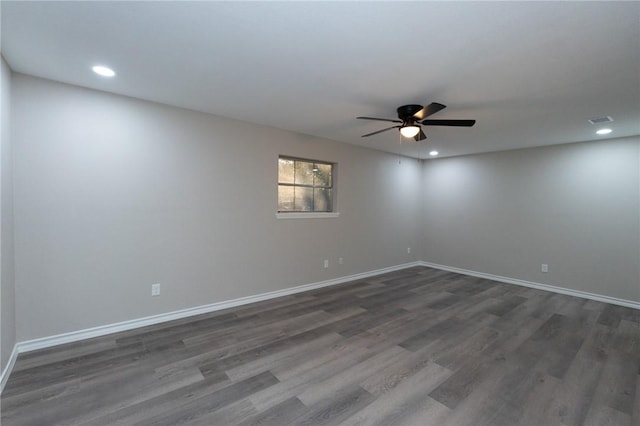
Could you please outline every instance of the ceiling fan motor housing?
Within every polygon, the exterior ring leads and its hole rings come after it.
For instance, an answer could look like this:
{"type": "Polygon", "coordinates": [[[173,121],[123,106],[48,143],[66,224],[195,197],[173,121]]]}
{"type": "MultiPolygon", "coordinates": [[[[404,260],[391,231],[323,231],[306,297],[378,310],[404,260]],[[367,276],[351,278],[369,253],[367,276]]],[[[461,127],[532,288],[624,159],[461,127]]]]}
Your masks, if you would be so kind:
{"type": "Polygon", "coordinates": [[[401,106],[397,108],[398,116],[402,121],[409,119],[415,122],[416,118],[412,116],[424,108],[422,105],[409,104],[411,105],[407,105],[401,106]]]}

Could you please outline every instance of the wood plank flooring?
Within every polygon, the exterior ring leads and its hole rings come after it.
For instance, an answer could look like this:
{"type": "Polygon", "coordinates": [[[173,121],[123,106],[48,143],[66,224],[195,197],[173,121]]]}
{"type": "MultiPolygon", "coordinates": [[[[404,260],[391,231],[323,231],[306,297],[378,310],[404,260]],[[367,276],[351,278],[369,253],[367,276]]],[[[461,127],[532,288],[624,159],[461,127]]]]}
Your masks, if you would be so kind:
{"type": "Polygon", "coordinates": [[[278,425],[640,425],[640,311],[622,307],[421,267],[411,268],[363,280],[21,355],[2,395],[2,425],[278,425]]]}

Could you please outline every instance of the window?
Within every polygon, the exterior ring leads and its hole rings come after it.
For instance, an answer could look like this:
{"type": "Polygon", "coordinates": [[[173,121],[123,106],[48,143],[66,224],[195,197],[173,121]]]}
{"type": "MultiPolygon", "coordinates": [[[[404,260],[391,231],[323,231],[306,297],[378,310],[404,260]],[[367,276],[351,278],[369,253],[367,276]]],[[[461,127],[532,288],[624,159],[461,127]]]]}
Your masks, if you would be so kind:
{"type": "Polygon", "coordinates": [[[278,166],[278,213],[299,212],[333,212],[334,206],[333,198],[334,192],[333,183],[334,165],[330,163],[286,157],[280,156],[278,166]]]}

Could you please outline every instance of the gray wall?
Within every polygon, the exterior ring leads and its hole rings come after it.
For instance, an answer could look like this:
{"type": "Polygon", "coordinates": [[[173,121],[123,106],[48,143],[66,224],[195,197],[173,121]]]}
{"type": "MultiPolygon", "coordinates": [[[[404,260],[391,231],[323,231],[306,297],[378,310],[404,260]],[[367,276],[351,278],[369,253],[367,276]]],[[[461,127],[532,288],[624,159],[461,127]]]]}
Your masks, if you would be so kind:
{"type": "Polygon", "coordinates": [[[13,100],[16,308],[18,341],[22,341],[262,293],[401,264],[417,260],[420,169],[419,161],[299,134],[14,74],[13,79],[13,100]],[[278,154],[337,162],[339,219],[276,219],[278,154]],[[150,285],[161,282],[162,296],[151,298],[150,285]],[[330,269],[323,269],[323,259],[330,260],[330,269]],[[344,265],[337,265],[337,257],[344,257],[344,265]]]}
{"type": "Polygon", "coordinates": [[[425,161],[423,171],[422,258],[428,262],[636,301],[640,300],[640,137],[510,151],[425,161]],[[549,264],[549,273],[541,273],[541,263],[549,264]]]}
{"type": "Polygon", "coordinates": [[[1,359],[0,370],[4,369],[9,359],[16,340],[16,332],[14,281],[13,213],[13,195],[12,158],[10,132],[11,116],[10,112],[11,86],[11,72],[5,61],[1,57],[0,86],[1,105],[0,110],[0,127],[1,131],[0,152],[0,279],[1,283],[0,290],[0,345],[1,359]]]}
{"type": "MultiPolygon", "coordinates": [[[[587,143],[433,160],[423,162],[290,132],[61,84],[18,74],[12,74],[12,130],[15,228],[15,290],[17,341],[22,341],[306,284],[420,260],[631,300],[640,302],[640,151],[638,138],[587,143]],[[279,154],[337,162],[339,219],[276,220],[277,158],[279,154]],[[162,283],[162,296],[151,298],[149,286],[156,282],[162,283]],[[540,273],[540,263],[549,263],[550,273],[540,273]],[[323,269],[323,259],[330,259],[330,269],[323,269]],[[337,257],[345,258],[344,265],[337,265],[337,257]]],[[[3,182],[2,203],[11,201],[3,182]]],[[[3,267],[3,316],[5,305],[5,271],[3,267]]]]}

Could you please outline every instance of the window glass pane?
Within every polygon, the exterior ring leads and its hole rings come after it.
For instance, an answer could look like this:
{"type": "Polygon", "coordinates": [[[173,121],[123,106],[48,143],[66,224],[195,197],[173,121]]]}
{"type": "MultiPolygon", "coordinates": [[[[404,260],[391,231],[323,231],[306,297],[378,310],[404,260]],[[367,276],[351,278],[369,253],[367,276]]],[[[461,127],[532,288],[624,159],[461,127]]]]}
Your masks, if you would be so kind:
{"type": "Polygon", "coordinates": [[[294,186],[278,186],[278,211],[294,211],[294,186]]]}
{"type": "Polygon", "coordinates": [[[314,188],[314,201],[315,211],[324,212],[328,212],[332,211],[332,190],[327,188],[314,188]]]}
{"type": "Polygon", "coordinates": [[[289,183],[294,184],[294,160],[283,158],[279,158],[278,181],[280,183],[289,183]]]}
{"type": "Polygon", "coordinates": [[[294,203],[295,207],[295,211],[313,211],[313,188],[303,187],[295,187],[295,199],[294,203]]]}
{"type": "Polygon", "coordinates": [[[313,168],[313,163],[304,161],[296,160],[295,163],[295,185],[313,185],[314,175],[313,168]]]}
{"type": "Polygon", "coordinates": [[[328,164],[315,164],[317,170],[315,173],[315,186],[330,187],[332,186],[332,165],[328,164]]]}
{"type": "Polygon", "coordinates": [[[333,212],[333,175],[333,165],[312,160],[304,160],[279,157],[278,170],[278,212],[333,212]]]}

